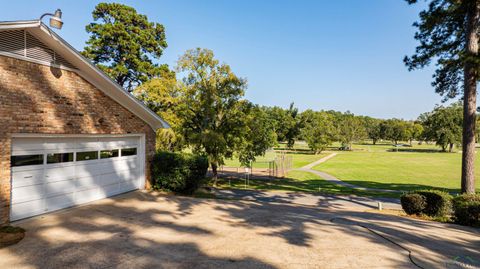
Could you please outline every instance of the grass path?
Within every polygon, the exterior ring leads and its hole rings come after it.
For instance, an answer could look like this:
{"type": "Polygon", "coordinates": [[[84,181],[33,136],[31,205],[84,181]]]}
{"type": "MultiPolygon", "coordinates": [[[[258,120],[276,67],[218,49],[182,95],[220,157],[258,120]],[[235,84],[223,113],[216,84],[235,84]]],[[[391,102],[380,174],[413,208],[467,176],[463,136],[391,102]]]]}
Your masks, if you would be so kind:
{"type": "Polygon", "coordinates": [[[330,194],[363,196],[372,197],[376,197],[399,198],[400,192],[396,191],[362,187],[347,183],[340,180],[329,174],[323,172],[312,170],[313,167],[325,162],[336,156],[338,153],[324,153],[319,155],[293,154],[293,170],[289,171],[287,178],[275,179],[271,179],[251,178],[247,187],[245,180],[239,178],[219,179],[219,184],[222,188],[231,189],[270,190],[304,192],[330,194]]]}
{"type": "Polygon", "coordinates": [[[304,166],[296,170],[307,172],[314,174],[325,180],[338,185],[349,188],[365,191],[379,192],[396,193],[400,193],[400,190],[392,190],[382,189],[363,187],[348,183],[341,180],[330,174],[312,169],[313,167],[325,162],[329,160],[337,155],[337,153],[332,153],[316,161],[304,166]]]}
{"type": "Polygon", "coordinates": [[[320,159],[316,161],[306,165],[300,168],[303,169],[311,169],[315,166],[327,161],[328,160],[332,158],[338,154],[336,153],[332,153],[328,155],[327,156],[320,159]]]}

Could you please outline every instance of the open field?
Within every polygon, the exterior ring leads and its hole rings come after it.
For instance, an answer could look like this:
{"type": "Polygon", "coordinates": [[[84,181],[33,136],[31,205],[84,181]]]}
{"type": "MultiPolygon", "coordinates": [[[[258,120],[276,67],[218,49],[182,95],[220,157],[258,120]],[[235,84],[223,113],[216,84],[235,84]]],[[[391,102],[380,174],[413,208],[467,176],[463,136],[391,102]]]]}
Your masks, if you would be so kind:
{"type": "MultiPolygon", "coordinates": [[[[388,143],[382,143],[375,145],[367,142],[354,144],[352,151],[337,151],[339,145],[335,144],[330,147],[328,152],[316,155],[310,153],[305,144],[297,142],[293,150],[288,150],[287,154],[293,158],[293,169],[299,168],[322,158],[334,151],[338,153],[335,157],[313,168],[328,173],[348,183],[363,187],[380,189],[401,190],[407,191],[417,189],[434,188],[446,190],[450,192],[458,192],[460,187],[461,152],[448,153],[440,152],[439,148],[433,144],[421,144],[413,143],[413,147],[394,147],[388,143]]],[[[268,180],[253,179],[247,188],[261,190],[273,190],[318,192],[322,193],[382,197],[399,197],[399,193],[387,193],[356,190],[329,182],[309,172],[291,170],[286,178],[268,180]]],[[[268,168],[267,162],[275,158],[275,151],[270,151],[264,156],[258,158],[259,162],[252,164],[256,168],[268,168]]],[[[238,188],[245,188],[245,183],[243,179],[237,180],[226,180],[220,181],[221,187],[238,188]]],[[[236,167],[242,166],[235,160],[228,160],[225,166],[236,167]]],[[[284,145],[280,145],[276,150],[287,150],[284,145]]],[[[480,191],[480,180],[476,180],[477,187],[480,191]]],[[[477,158],[477,167],[480,167],[480,158],[477,158]]],[[[477,169],[477,177],[480,178],[480,170],[477,169]]]]}
{"type": "MultiPolygon", "coordinates": [[[[414,145],[414,147],[398,148],[398,152],[390,145],[372,145],[360,144],[353,147],[354,151],[348,152],[338,152],[338,155],[326,162],[314,167],[315,170],[326,172],[346,182],[360,186],[372,188],[407,190],[426,188],[437,188],[455,192],[459,190],[460,184],[461,153],[448,153],[438,152],[438,148],[432,145],[414,145]]],[[[477,188],[480,188],[480,181],[476,181],[477,188]]],[[[477,167],[480,167],[480,161],[477,157],[477,167]]],[[[477,168],[477,177],[480,177],[480,170],[477,168]]]]}

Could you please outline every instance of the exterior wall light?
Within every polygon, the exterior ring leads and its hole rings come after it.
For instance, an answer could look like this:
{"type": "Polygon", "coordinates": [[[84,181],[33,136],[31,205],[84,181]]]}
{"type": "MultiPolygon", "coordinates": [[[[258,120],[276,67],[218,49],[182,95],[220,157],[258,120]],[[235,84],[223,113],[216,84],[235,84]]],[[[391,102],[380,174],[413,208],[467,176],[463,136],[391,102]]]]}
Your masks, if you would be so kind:
{"type": "Polygon", "coordinates": [[[52,27],[57,29],[61,29],[63,25],[63,22],[61,18],[62,16],[62,11],[59,9],[57,9],[54,14],[50,13],[46,13],[41,16],[39,20],[41,21],[45,16],[51,16],[49,24],[51,28],[52,27]]]}

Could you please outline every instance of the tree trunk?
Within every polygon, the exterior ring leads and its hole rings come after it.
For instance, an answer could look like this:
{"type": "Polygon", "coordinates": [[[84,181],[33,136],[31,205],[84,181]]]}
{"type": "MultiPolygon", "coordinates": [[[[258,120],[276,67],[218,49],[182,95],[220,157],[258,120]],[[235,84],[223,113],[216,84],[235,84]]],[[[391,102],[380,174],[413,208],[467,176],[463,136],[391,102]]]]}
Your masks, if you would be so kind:
{"type": "Polygon", "coordinates": [[[376,145],[377,140],[375,139],[373,139],[373,145],[376,145]]]}
{"type": "Polygon", "coordinates": [[[217,186],[218,174],[217,168],[218,166],[216,162],[212,162],[211,165],[212,169],[212,173],[213,177],[212,178],[214,187],[215,186],[217,186]]]}
{"type": "Polygon", "coordinates": [[[474,164],[475,160],[475,141],[476,107],[476,86],[478,75],[474,58],[478,57],[478,45],[479,39],[478,35],[480,15],[480,1],[472,0],[467,12],[466,43],[466,54],[468,58],[464,67],[464,98],[463,125],[462,158],[462,170],[461,189],[462,193],[474,193],[475,191],[474,164]]]}
{"type": "Polygon", "coordinates": [[[449,152],[451,153],[453,150],[454,145],[455,144],[451,143],[449,145],[449,152]]]}

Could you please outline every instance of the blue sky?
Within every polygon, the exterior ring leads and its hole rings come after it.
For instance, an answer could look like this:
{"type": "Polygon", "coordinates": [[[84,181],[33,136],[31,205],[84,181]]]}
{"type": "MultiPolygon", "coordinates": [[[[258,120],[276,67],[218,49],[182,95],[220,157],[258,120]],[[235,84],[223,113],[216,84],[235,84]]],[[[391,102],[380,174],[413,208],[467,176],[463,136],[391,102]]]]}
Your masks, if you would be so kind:
{"type": "MultiPolygon", "coordinates": [[[[178,1],[116,1],[135,7],[139,12],[147,15],[150,20],[162,23],[166,29],[168,47],[159,61],[173,66],[180,55],[188,49],[198,47],[211,48],[220,60],[229,64],[237,75],[247,78],[249,86],[245,97],[257,104],[287,107],[292,101],[301,109],[331,109],[382,118],[394,117],[414,120],[420,113],[430,110],[442,100],[430,85],[433,68],[409,73],[402,61],[404,56],[413,52],[417,43],[413,38],[415,30],[411,25],[417,18],[422,5],[410,6],[403,0],[276,1],[272,0],[252,1],[230,1],[224,0],[178,1]]],[[[62,8],[65,25],[59,34],[80,51],[88,37],[84,26],[92,21],[91,12],[99,1],[32,1],[17,0],[3,2],[0,12],[0,20],[14,20],[35,19],[45,12],[52,12],[57,8],[62,8]]]]}

